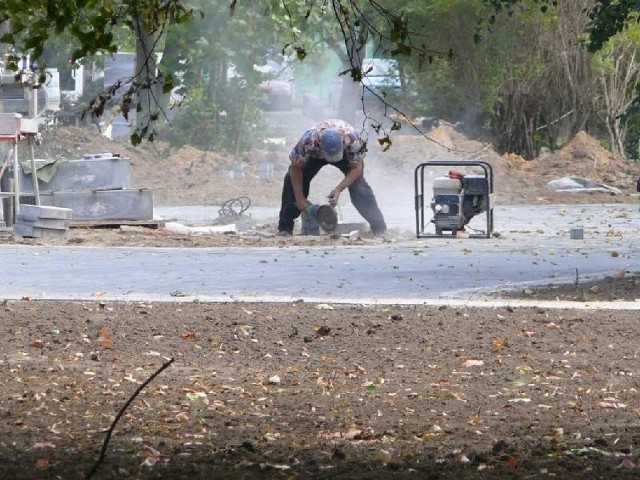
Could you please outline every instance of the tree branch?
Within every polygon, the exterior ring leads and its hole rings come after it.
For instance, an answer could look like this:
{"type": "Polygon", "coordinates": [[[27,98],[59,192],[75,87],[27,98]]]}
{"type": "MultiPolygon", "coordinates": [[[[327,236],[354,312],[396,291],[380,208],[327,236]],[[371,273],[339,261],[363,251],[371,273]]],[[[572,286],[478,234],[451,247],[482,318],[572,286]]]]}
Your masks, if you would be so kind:
{"type": "Polygon", "coordinates": [[[123,406],[116,416],[107,432],[101,451],[100,455],[94,466],[84,479],[88,480],[93,476],[106,456],[106,452],[110,438],[118,422],[134,399],[138,396],[145,387],[174,362],[174,358],[172,358],[166,362],[144,382],[140,385],[123,406]]]}

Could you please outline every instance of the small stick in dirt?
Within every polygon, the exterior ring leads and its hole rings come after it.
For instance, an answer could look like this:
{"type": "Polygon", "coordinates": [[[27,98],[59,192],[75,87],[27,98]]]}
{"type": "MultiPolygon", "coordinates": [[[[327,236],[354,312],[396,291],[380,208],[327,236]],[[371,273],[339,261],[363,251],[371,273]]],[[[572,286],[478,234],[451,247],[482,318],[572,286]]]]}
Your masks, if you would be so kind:
{"type": "Polygon", "coordinates": [[[165,363],[144,382],[136,390],[123,406],[116,416],[107,432],[99,457],[91,471],[86,475],[85,479],[88,480],[93,476],[106,456],[106,452],[110,438],[118,422],[129,406],[133,401],[147,385],[174,362],[174,358],[172,358],[165,363]]]}

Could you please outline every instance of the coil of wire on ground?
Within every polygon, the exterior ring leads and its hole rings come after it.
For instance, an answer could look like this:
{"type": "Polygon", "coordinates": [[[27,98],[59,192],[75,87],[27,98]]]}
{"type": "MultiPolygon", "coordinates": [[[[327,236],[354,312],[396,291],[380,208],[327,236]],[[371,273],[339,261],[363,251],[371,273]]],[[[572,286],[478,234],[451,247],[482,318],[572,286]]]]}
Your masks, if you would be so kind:
{"type": "Polygon", "coordinates": [[[239,197],[233,198],[226,200],[218,211],[219,217],[215,221],[216,224],[222,223],[220,224],[228,223],[244,216],[244,213],[247,211],[251,204],[251,199],[247,196],[241,196],[239,197]]]}

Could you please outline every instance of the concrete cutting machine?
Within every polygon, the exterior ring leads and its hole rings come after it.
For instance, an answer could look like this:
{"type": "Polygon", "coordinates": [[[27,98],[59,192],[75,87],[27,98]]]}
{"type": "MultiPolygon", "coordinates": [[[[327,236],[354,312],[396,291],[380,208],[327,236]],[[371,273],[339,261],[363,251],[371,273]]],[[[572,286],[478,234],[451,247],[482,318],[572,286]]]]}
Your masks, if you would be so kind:
{"type": "Polygon", "coordinates": [[[493,170],[489,163],[482,161],[428,161],[417,166],[414,177],[415,185],[416,233],[418,238],[429,237],[456,237],[459,232],[463,231],[474,216],[485,213],[486,217],[486,228],[483,232],[468,234],[469,238],[491,238],[493,231],[493,208],[492,204],[493,184],[493,170]],[[432,195],[429,207],[432,212],[429,216],[425,211],[425,198],[427,194],[425,187],[425,171],[429,171],[429,177],[433,176],[435,168],[442,170],[442,167],[464,167],[464,174],[456,170],[450,170],[448,174],[434,177],[431,187],[432,195]]]}
{"type": "Polygon", "coordinates": [[[310,203],[301,215],[302,225],[302,235],[320,235],[320,230],[330,234],[336,231],[338,221],[338,217],[334,208],[330,205],[319,205],[310,203]]]}

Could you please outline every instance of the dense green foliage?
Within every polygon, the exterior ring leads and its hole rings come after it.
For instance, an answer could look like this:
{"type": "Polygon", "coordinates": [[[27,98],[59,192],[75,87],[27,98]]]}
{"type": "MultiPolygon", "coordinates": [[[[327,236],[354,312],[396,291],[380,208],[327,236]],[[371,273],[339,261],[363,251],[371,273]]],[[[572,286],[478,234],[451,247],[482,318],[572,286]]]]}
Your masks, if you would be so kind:
{"type": "Polygon", "coordinates": [[[270,41],[264,28],[258,28],[264,21],[264,10],[259,3],[236,8],[234,16],[230,16],[228,6],[221,2],[201,2],[202,18],[197,18],[188,24],[175,26],[167,42],[172,44],[172,57],[166,59],[165,68],[180,72],[181,87],[178,93],[186,95],[171,124],[166,129],[169,140],[176,145],[190,144],[203,148],[224,148],[234,151],[245,150],[255,138],[257,123],[257,85],[260,77],[252,65],[264,63],[266,46],[270,41]]]}
{"type": "Polygon", "coordinates": [[[483,1],[459,0],[422,2],[405,0],[397,3],[408,12],[411,31],[428,32],[428,44],[436,49],[451,48],[452,57],[438,58],[427,64],[415,56],[410,57],[404,70],[410,74],[418,94],[412,103],[418,114],[425,114],[447,119],[473,135],[481,135],[491,141],[499,151],[515,152],[530,158],[538,154],[542,147],[557,149],[579,131],[584,130],[601,139],[616,153],[636,153],[628,147],[638,141],[626,127],[636,123],[633,111],[627,111],[629,95],[635,96],[638,67],[634,56],[629,53],[638,40],[629,30],[616,34],[600,46],[617,45],[616,49],[607,47],[595,55],[588,50],[591,20],[599,16],[594,13],[595,0],[539,1],[483,1]]]}
{"type": "Polygon", "coordinates": [[[612,37],[624,30],[630,24],[640,22],[640,4],[635,0],[598,0],[588,14],[591,20],[590,41],[589,47],[592,52],[601,49],[609,40],[612,37]]]}
{"type": "Polygon", "coordinates": [[[579,129],[587,127],[591,119],[589,110],[583,111],[579,108],[588,103],[589,89],[584,85],[589,83],[588,62],[577,42],[582,32],[570,16],[576,12],[566,6],[549,8],[544,14],[537,4],[519,5],[503,15],[495,15],[493,10],[478,2],[462,0],[447,1],[431,2],[428,9],[413,1],[414,11],[411,17],[418,25],[426,25],[436,45],[448,45],[454,52],[451,60],[436,62],[428,67],[415,69],[417,86],[427,94],[421,97],[428,111],[453,122],[462,122],[462,128],[475,135],[481,134],[491,139],[500,151],[516,151],[529,157],[534,156],[541,147],[555,148],[579,129]],[[491,27],[479,30],[481,35],[459,35],[458,31],[471,32],[486,18],[491,18],[491,27]],[[572,83],[565,78],[570,70],[572,83]],[[567,37],[561,40],[560,29],[567,37]],[[568,112],[574,113],[559,121],[568,112]]]}
{"type": "Polygon", "coordinates": [[[152,33],[159,33],[165,29],[169,21],[180,23],[192,19],[194,11],[178,0],[61,0],[45,2],[38,0],[4,0],[0,6],[0,24],[7,22],[8,27],[0,38],[1,43],[15,46],[18,51],[29,54],[34,59],[44,59],[47,48],[58,38],[62,36],[73,41],[65,46],[69,53],[67,60],[72,63],[97,53],[115,53],[120,45],[118,31],[123,27],[133,32],[135,23],[141,23],[146,30],[152,33]]]}

